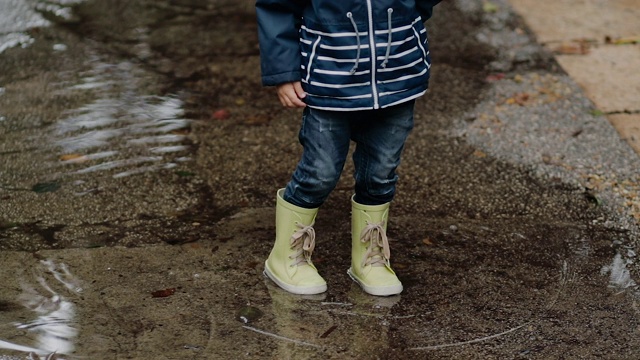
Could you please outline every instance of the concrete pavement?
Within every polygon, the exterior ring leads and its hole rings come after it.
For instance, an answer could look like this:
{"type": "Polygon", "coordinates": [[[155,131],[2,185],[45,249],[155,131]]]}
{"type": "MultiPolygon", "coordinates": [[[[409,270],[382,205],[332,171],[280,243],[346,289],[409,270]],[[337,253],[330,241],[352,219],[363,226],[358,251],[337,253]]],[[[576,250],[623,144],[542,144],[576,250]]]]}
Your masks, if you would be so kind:
{"type": "Polygon", "coordinates": [[[583,89],[596,106],[610,121],[620,134],[636,151],[640,154],[640,70],[640,2],[633,0],[508,0],[517,12],[534,32],[538,41],[549,51],[554,53],[555,57],[562,67],[583,89]]]}

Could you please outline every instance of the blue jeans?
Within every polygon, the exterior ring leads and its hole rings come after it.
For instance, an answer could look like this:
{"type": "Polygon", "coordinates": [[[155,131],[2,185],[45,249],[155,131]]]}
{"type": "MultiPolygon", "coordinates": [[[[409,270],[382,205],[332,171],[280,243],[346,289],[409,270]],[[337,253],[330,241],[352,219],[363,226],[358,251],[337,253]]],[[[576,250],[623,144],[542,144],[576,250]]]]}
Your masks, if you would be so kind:
{"type": "Polygon", "coordinates": [[[303,154],[285,190],[284,200],[294,205],[305,208],[316,208],[321,206],[339,181],[347,156],[351,139],[356,143],[353,159],[355,167],[355,201],[364,205],[379,205],[389,202],[393,199],[398,178],[396,169],[400,163],[401,154],[406,140],[413,127],[414,100],[388,108],[359,111],[327,111],[305,107],[303,114],[302,125],[299,134],[299,140],[303,147],[303,154]]]}

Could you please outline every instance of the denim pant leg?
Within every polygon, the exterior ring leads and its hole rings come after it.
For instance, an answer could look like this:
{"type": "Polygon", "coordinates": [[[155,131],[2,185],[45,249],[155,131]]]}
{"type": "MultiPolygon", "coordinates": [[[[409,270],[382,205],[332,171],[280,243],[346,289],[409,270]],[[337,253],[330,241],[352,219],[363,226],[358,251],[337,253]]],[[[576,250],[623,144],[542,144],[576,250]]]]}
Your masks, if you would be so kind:
{"type": "Polygon", "coordinates": [[[372,111],[357,122],[352,130],[352,139],[357,143],[353,158],[355,166],[355,201],[364,205],[380,205],[391,201],[394,197],[398,176],[395,169],[400,165],[402,151],[406,140],[413,127],[413,113],[415,100],[391,107],[372,111]]]}
{"type": "Polygon", "coordinates": [[[284,200],[294,205],[305,208],[317,208],[324,202],[336,185],[341,175],[348,152],[350,143],[350,125],[348,113],[331,111],[325,111],[306,107],[303,113],[302,125],[299,134],[299,140],[303,147],[303,153],[291,180],[286,187],[284,195],[284,200]]]}

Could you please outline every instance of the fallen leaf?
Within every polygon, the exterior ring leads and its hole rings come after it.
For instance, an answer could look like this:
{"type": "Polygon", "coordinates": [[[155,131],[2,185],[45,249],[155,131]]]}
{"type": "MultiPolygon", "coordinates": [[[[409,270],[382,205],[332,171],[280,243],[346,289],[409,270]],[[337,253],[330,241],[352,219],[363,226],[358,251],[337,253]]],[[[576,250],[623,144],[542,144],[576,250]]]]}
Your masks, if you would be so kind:
{"type": "Polygon", "coordinates": [[[485,79],[486,82],[494,82],[502,80],[505,78],[505,74],[503,73],[499,73],[495,74],[492,74],[487,76],[485,79]]]}
{"type": "Polygon", "coordinates": [[[613,39],[611,37],[607,36],[605,38],[605,43],[610,44],[619,45],[623,45],[636,44],[640,43],[640,36],[636,36],[628,37],[613,39]]]}
{"type": "Polygon", "coordinates": [[[81,154],[65,154],[61,156],[60,155],[60,160],[62,161],[66,161],[81,162],[86,161],[89,159],[87,157],[81,154]]]}
{"type": "Polygon", "coordinates": [[[479,150],[475,150],[473,154],[474,156],[479,158],[483,158],[487,157],[487,154],[479,150]]]}
{"type": "Polygon", "coordinates": [[[61,185],[57,182],[43,182],[45,183],[40,183],[36,184],[32,187],[32,191],[39,193],[53,192],[59,189],[61,185]]]}
{"type": "Polygon", "coordinates": [[[584,55],[589,53],[590,49],[590,40],[578,40],[576,41],[564,42],[552,49],[552,52],[556,54],[567,55],[584,55]]]}
{"type": "Polygon", "coordinates": [[[188,177],[193,176],[196,174],[192,172],[179,170],[179,171],[174,172],[177,173],[175,174],[181,177],[188,177]]]}
{"type": "Polygon", "coordinates": [[[512,96],[514,97],[508,98],[505,102],[505,103],[510,105],[515,104],[522,106],[526,105],[531,99],[531,96],[527,93],[519,93],[512,96]]]}
{"type": "Polygon", "coordinates": [[[531,98],[529,94],[527,93],[520,93],[515,96],[516,102],[517,104],[521,105],[525,105],[530,99],[531,98]]]}
{"type": "Polygon", "coordinates": [[[238,98],[237,100],[236,98],[235,104],[239,106],[241,106],[245,105],[246,101],[242,98],[238,98]]]}
{"type": "Polygon", "coordinates": [[[152,297],[157,298],[161,298],[170,296],[174,294],[176,290],[175,288],[166,288],[168,289],[159,290],[152,292],[152,297]]]}
{"type": "Polygon", "coordinates": [[[230,116],[230,115],[229,111],[224,109],[219,109],[221,110],[217,110],[213,113],[212,117],[217,120],[224,120],[229,118],[230,116]]]}

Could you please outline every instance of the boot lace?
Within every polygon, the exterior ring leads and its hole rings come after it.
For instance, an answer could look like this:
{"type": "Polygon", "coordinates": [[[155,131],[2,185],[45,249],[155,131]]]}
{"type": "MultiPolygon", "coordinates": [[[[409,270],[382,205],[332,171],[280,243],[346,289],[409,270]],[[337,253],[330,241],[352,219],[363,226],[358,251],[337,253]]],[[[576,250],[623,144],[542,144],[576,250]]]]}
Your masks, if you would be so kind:
{"type": "Polygon", "coordinates": [[[368,223],[367,224],[360,234],[360,241],[363,243],[369,243],[366,253],[364,255],[361,266],[363,267],[369,264],[376,267],[385,266],[390,267],[390,249],[386,232],[383,226],[383,223],[368,223]]]}
{"type": "Polygon", "coordinates": [[[297,266],[300,264],[304,265],[305,263],[311,265],[311,256],[315,246],[315,230],[313,229],[314,221],[309,225],[305,225],[298,223],[295,224],[299,229],[291,236],[291,249],[296,252],[288,258],[294,260],[290,267],[297,266]]]}

